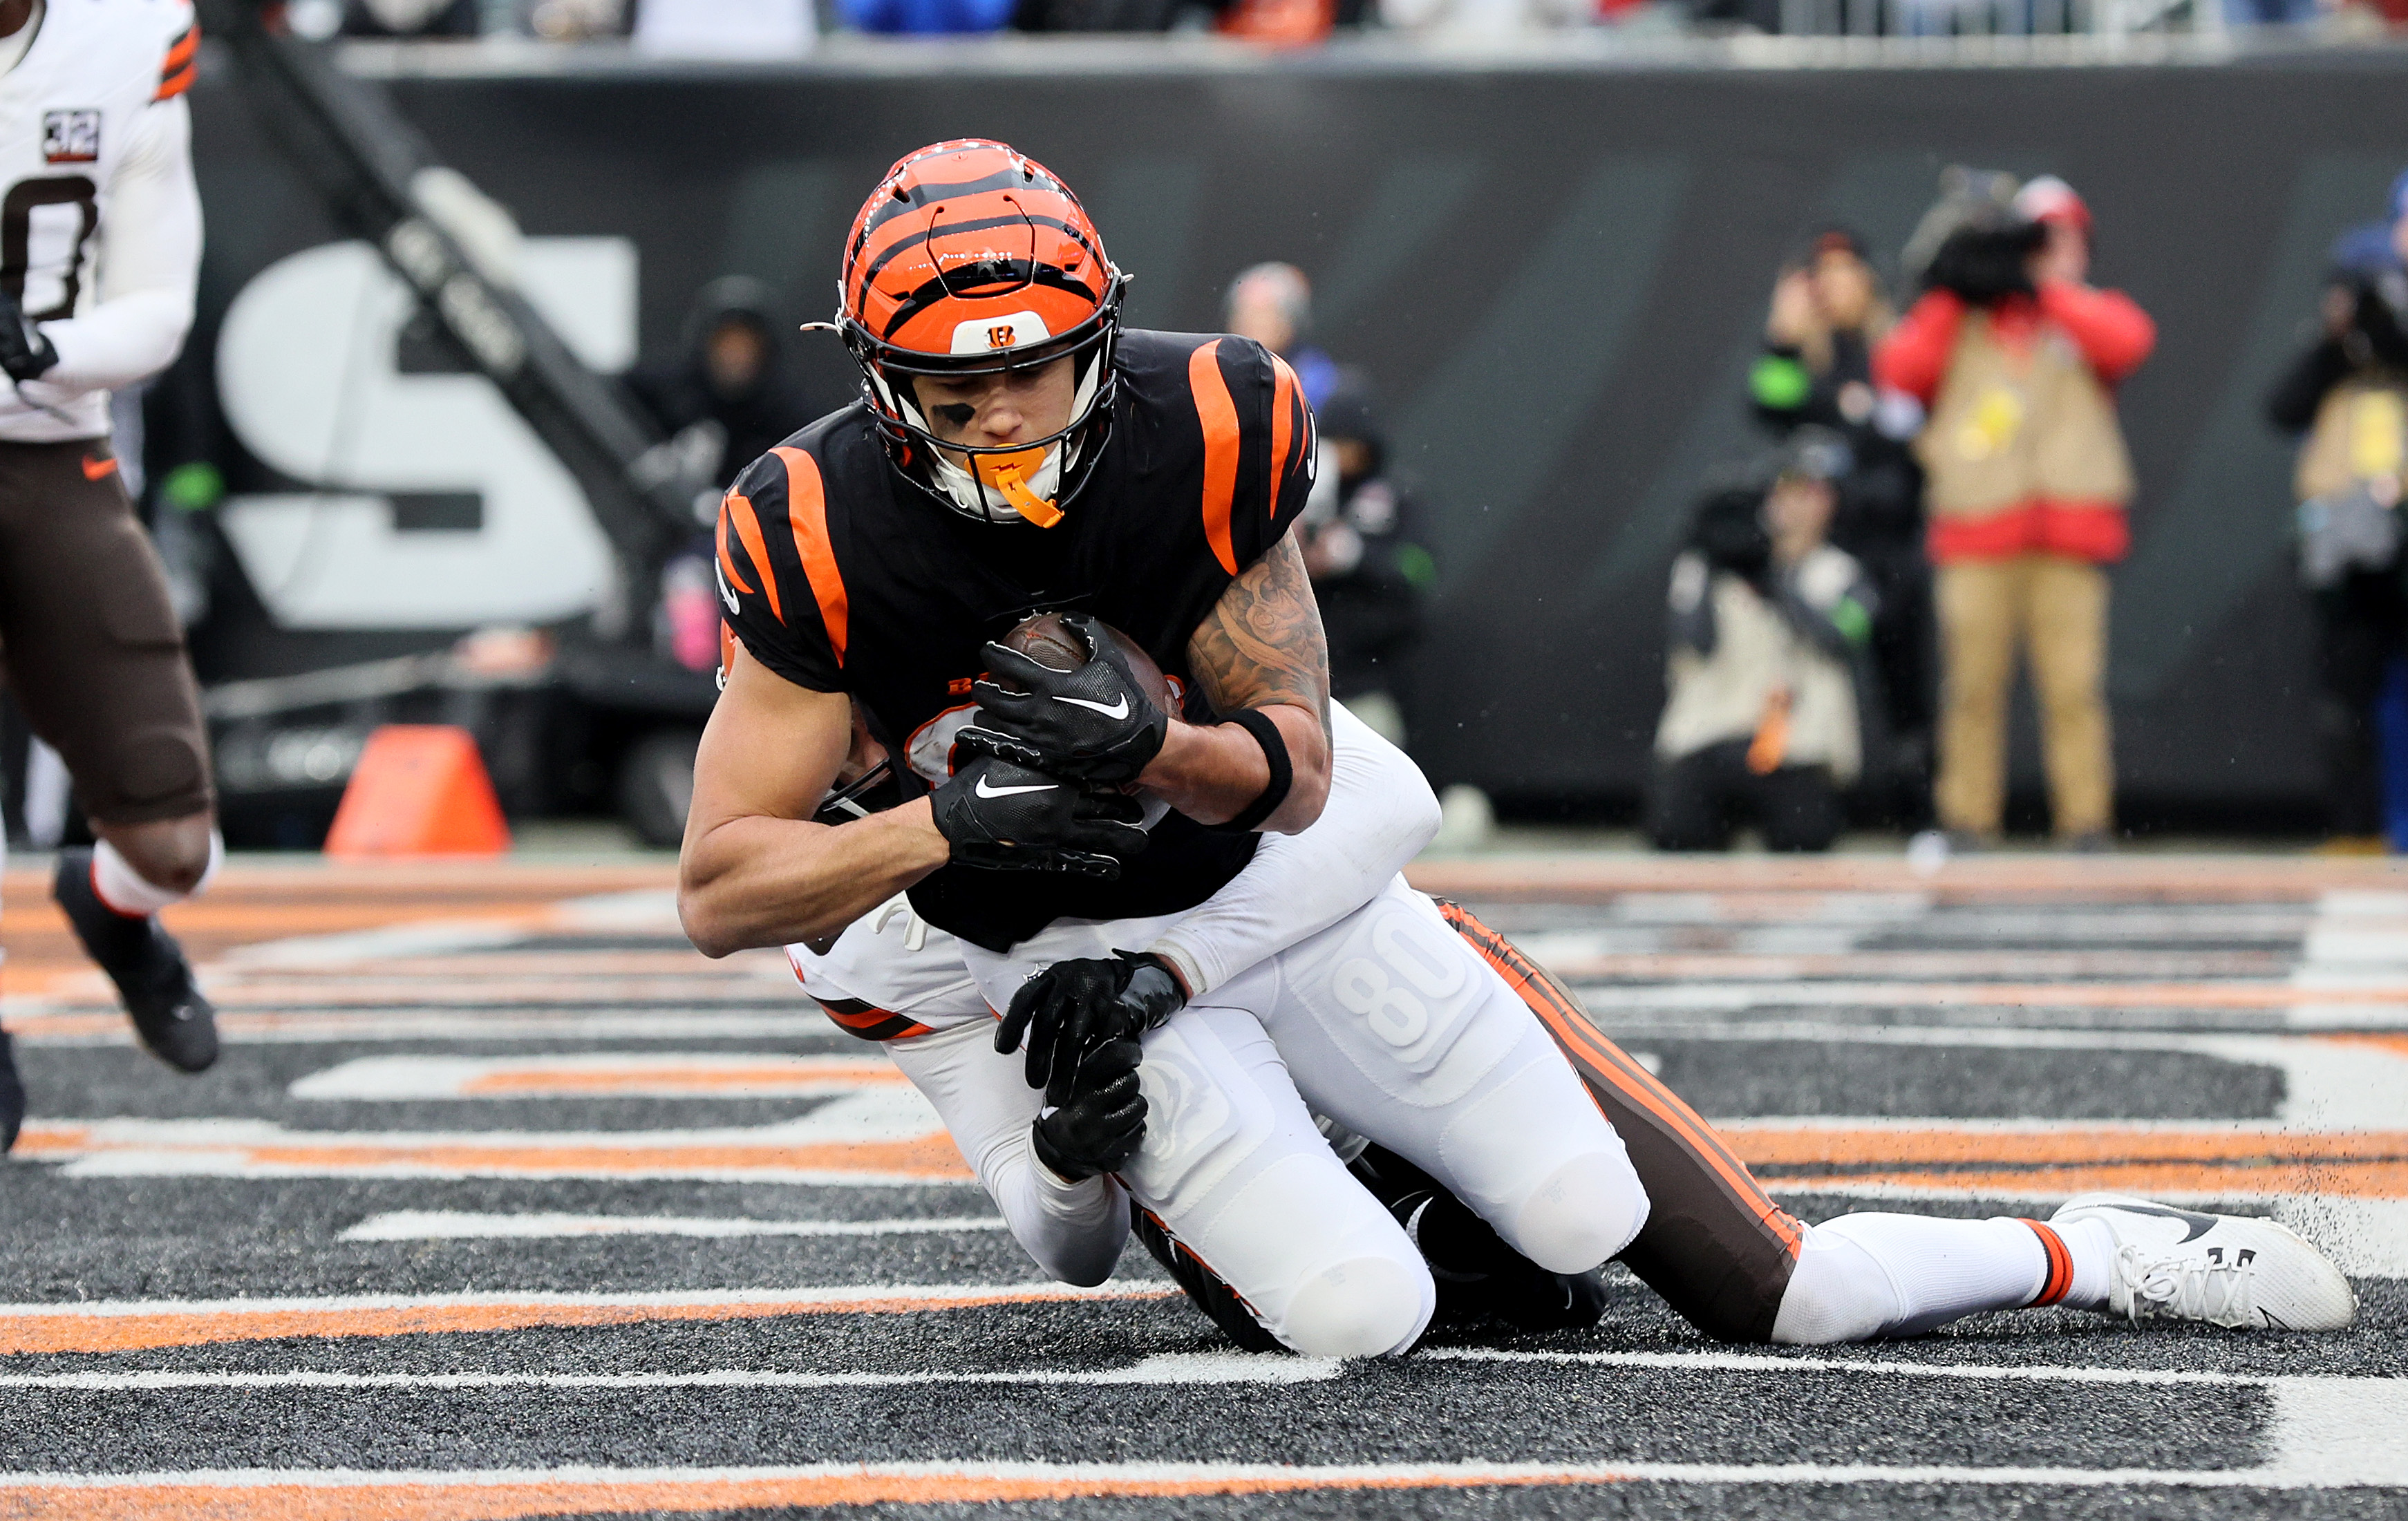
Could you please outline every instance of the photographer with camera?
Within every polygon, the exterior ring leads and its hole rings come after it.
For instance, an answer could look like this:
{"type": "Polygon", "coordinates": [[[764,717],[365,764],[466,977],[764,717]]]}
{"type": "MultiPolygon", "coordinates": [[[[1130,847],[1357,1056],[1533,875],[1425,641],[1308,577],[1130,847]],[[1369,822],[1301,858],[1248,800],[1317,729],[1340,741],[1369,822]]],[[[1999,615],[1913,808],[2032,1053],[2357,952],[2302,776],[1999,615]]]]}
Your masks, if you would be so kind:
{"type": "Polygon", "coordinates": [[[2272,424],[2301,438],[2294,481],[2300,574],[2316,623],[2320,737],[2328,783],[2328,825],[2334,840],[2378,850],[2384,826],[2381,772],[2373,710],[2386,669],[2408,638],[2408,596],[2403,596],[2400,506],[2408,453],[2408,173],[2392,186],[2389,222],[2358,229],[2338,241],[2321,302],[2318,337],[2286,371],[2267,400],[2272,424]]]}
{"type": "Polygon", "coordinates": [[[1870,354],[1896,321],[1862,238],[1843,227],[1827,226],[1814,233],[1802,254],[1784,266],[1773,291],[1761,354],[1749,372],[1749,400],[1757,420],[1784,439],[1804,425],[1832,429],[1845,440],[1853,464],[1840,480],[1831,539],[1858,561],[1881,595],[1882,613],[1870,639],[1874,682],[1865,696],[1878,722],[1868,728],[1868,801],[1884,821],[1917,829],[1928,822],[1935,690],[1930,566],[1926,556],[1922,472],[1910,445],[1920,413],[1899,397],[1885,407],[1872,381],[1870,354]]]}
{"type": "Polygon", "coordinates": [[[1828,429],[1799,427],[1771,463],[1707,491],[1700,502],[1688,547],[1674,562],[1670,584],[1666,707],[1656,735],[1657,773],[1650,800],[1648,832],[1656,848],[1670,851],[1727,850],[1736,822],[1752,821],[1774,851],[1828,851],[1842,826],[1841,793],[1860,768],[1856,672],[1880,607],[1857,561],[1826,541],[1849,459],[1844,439],[1828,429]]]}
{"type": "Polygon", "coordinates": [[[2153,350],[2155,324],[2128,296],[2088,285],[2091,212],[2064,180],[2042,176],[2004,198],[2005,176],[1970,177],[1935,213],[1954,222],[1924,269],[1925,294],[1875,352],[1875,379],[1928,410],[1915,447],[1928,477],[1928,550],[1934,565],[1943,671],[1935,813],[1954,844],[1980,846],[2000,834],[2005,794],[2006,703],[2018,649],[2030,662],[2040,710],[2055,836],[2076,849],[2104,848],[2113,824],[2113,775],[2103,681],[2109,587],[2105,568],[2127,552],[2133,470],[2114,409],[2114,390],[2153,350]]]}

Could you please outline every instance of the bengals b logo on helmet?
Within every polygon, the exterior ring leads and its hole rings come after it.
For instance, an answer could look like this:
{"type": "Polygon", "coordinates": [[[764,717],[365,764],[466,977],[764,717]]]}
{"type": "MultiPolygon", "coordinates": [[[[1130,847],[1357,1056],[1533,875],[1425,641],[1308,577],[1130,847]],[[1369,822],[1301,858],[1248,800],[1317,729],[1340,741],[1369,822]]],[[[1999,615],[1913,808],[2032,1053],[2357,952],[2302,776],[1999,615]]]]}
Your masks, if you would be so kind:
{"type": "Polygon", "coordinates": [[[987,333],[987,341],[990,349],[1004,349],[1011,347],[1015,343],[1016,330],[1010,323],[988,326],[987,333]]]}

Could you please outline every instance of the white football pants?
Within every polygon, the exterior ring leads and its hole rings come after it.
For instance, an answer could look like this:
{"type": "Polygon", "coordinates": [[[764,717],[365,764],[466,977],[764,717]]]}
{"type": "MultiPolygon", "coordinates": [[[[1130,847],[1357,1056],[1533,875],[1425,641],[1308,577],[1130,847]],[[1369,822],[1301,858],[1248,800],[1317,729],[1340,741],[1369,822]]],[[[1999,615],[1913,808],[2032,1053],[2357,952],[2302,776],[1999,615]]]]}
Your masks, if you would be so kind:
{"type": "MultiPolygon", "coordinates": [[[[1398,879],[1362,909],[1213,990],[1145,1040],[1140,1083],[1149,1103],[1146,1143],[1120,1176],[1132,1195],[1249,1304],[1282,1342],[1311,1356],[1365,1356],[1405,1351],[1426,1327],[1436,1294],[1426,1268],[1403,1228],[1350,1176],[1314,1126],[1314,1112],[1395,1151],[1436,1177],[1522,1254],[1552,1271],[1585,1271],[1619,1253],[1645,1222],[1647,1199],[1617,1136],[1527,1006],[1440,917],[1432,904],[1398,879]]],[[[964,958],[988,1003],[1003,1009],[1024,979],[1052,963],[1147,944],[1172,919],[1108,922],[1063,921],[1003,955],[963,944],[964,958]]]]}

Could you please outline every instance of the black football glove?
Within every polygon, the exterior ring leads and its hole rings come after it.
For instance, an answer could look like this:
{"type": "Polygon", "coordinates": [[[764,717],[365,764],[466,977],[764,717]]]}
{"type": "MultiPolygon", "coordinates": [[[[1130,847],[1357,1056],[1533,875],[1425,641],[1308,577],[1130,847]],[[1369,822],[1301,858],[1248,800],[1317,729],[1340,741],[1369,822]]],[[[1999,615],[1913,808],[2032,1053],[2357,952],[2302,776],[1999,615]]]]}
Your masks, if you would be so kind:
{"type": "Polygon", "coordinates": [[[1026,1034],[1026,1079],[1030,1087],[1046,1087],[1048,1103],[1066,1103],[1082,1054],[1094,1045],[1133,1038],[1168,1022],[1187,1001],[1178,981],[1157,956],[1119,951],[1112,958],[1076,959],[1055,963],[1029,978],[1016,992],[996,1031],[996,1050],[1005,1055],[1019,1047],[1026,1034]]]}
{"type": "Polygon", "coordinates": [[[983,868],[1064,872],[1107,880],[1117,880],[1123,861],[1135,856],[1148,843],[1138,801],[1110,789],[1088,787],[987,755],[973,755],[932,796],[934,823],[952,846],[953,862],[983,868]]]}
{"type": "Polygon", "coordinates": [[[1032,1143],[1038,1160],[1059,1176],[1073,1183],[1120,1169],[1137,1153],[1144,1138],[1147,1104],[1140,1086],[1140,1050],[1135,1040],[1109,1041],[1095,1048],[1079,1065],[1068,1101],[1040,1115],[1032,1125],[1032,1143]]]}
{"type": "Polygon", "coordinates": [[[982,648],[990,676],[972,686],[980,704],[976,724],[960,731],[956,741],[976,751],[1078,780],[1114,782],[1134,780],[1163,747],[1169,718],[1149,699],[1117,643],[1091,615],[1069,614],[1062,621],[1086,642],[1091,658],[1075,671],[1059,671],[993,641],[982,648]],[[994,678],[1010,680],[1025,690],[1009,691],[994,678]]]}
{"type": "Polygon", "coordinates": [[[0,370],[16,382],[36,380],[57,365],[60,359],[54,347],[39,329],[25,319],[19,299],[0,289],[0,370]]]}

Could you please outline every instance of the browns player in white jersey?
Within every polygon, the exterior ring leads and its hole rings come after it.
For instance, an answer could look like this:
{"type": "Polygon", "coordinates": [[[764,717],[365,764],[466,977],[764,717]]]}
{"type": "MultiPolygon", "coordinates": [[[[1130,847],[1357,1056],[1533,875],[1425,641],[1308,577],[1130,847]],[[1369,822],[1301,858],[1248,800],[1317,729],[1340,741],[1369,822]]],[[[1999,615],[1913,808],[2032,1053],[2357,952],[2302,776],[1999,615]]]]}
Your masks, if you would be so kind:
{"type": "MultiPolygon", "coordinates": [[[[108,393],[159,371],[175,358],[191,324],[202,233],[185,94],[197,73],[199,36],[189,0],[0,0],[0,662],[34,731],[61,753],[100,844],[62,853],[54,891],[81,942],[116,984],[145,1044],[174,1067],[198,1072],[216,1058],[215,1023],[179,945],[157,925],[157,911],[201,889],[219,855],[206,741],[196,689],[158,560],[125,493],[108,438],[108,393]]],[[[0,1149],[13,1140],[24,1103],[4,1036],[0,1036],[0,1149]]]]}

